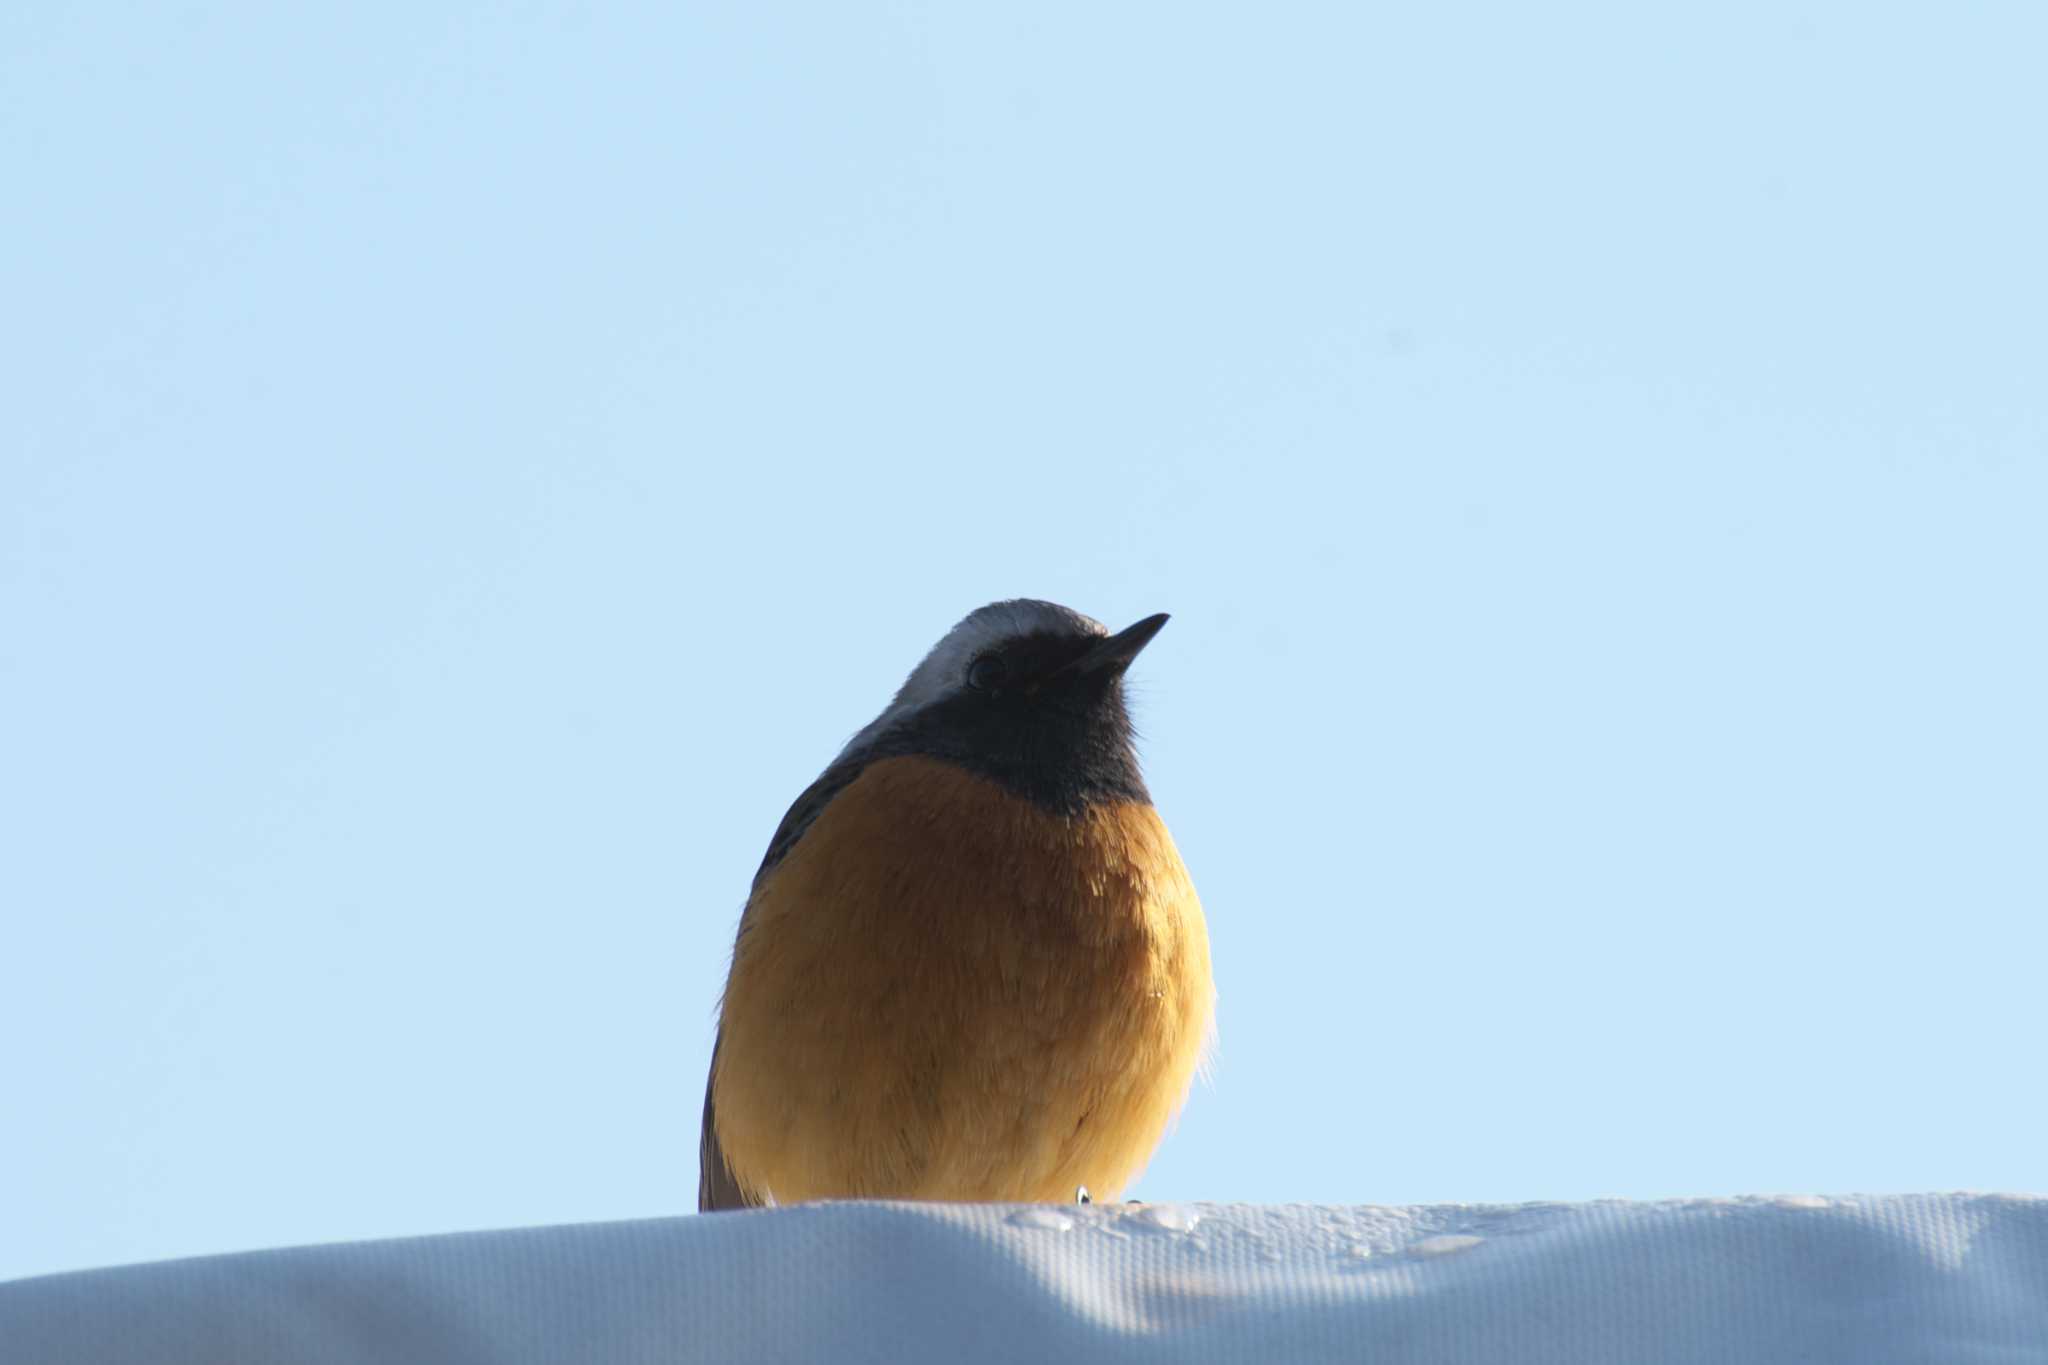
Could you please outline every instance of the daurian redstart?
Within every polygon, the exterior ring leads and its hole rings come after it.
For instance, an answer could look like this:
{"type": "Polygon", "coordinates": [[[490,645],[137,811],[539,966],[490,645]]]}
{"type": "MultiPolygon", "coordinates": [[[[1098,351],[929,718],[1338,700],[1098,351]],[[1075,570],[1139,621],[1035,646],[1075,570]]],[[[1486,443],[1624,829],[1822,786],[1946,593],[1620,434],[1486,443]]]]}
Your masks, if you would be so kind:
{"type": "Polygon", "coordinates": [[[755,876],[738,931],[702,1117],[699,1205],[707,1210],[836,1197],[1042,1202],[1116,1198],[1146,1163],[1187,1091],[1210,1032],[1214,995],[1205,922],[1188,874],[1140,776],[1124,694],[1124,670],[1169,619],[1156,614],[1118,633],[1055,603],[1014,599],[979,608],[938,641],[879,717],[859,732],[786,813],[755,876]]]}

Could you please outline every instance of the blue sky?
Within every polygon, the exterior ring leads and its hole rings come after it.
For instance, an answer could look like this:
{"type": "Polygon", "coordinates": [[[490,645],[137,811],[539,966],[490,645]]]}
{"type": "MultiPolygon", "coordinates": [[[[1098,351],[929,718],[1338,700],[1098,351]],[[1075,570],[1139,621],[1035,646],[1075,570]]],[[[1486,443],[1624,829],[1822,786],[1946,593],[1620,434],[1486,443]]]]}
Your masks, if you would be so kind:
{"type": "Polygon", "coordinates": [[[1137,674],[1147,773],[1208,904],[1221,996],[1218,1062],[1136,1193],[1148,1198],[1381,1203],[2047,1186],[2040,1077],[2048,828],[2048,534],[2048,184],[2038,172],[2048,20],[2037,6],[1715,5],[560,6],[11,6],[0,20],[0,290],[0,755],[0,1275],[268,1245],[688,1211],[714,1002],[745,886],[784,807],[954,619],[997,596],[1049,596],[1114,624],[1174,612],[1137,674]]]}

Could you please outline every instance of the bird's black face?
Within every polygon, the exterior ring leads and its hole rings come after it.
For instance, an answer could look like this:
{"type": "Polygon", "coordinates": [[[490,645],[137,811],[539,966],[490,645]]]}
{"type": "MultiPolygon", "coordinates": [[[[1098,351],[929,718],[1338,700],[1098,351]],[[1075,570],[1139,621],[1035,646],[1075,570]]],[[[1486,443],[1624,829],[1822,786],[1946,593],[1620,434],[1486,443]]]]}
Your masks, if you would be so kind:
{"type": "Polygon", "coordinates": [[[881,740],[877,753],[914,753],[949,761],[996,780],[1021,795],[1063,811],[1079,810],[1097,800],[1149,800],[1139,775],[1121,681],[1128,664],[1166,622],[1160,614],[1115,635],[1036,632],[999,641],[970,659],[955,690],[904,719],[881,740]]]}
{"type": "Polygon", "coordinates": [[[967,694],[980,697],[985,705],[1011,708],[1021,712],[1037,705],[1072,709],[1101,704],[1121,679],[1122,667],[1084,671],[1074,666],[1095,646],[1101,643],[1101,637],[1036,634],[1007,640],[977,655],[969,664],[962,680],[967,694]]]}
{"type": "Polygon", "coordinates": [[[1106,636],[1076,632],[1066,633],[1039,631],[1007,639],[977,654],[969,663],[962,681],[968,690],[990,698],[1041,698],[1052,704],[1094,704],[1113,695],[1126,667],[1170,619],[1162,613],[1141,621],[1119,633],[1106,636]]]}

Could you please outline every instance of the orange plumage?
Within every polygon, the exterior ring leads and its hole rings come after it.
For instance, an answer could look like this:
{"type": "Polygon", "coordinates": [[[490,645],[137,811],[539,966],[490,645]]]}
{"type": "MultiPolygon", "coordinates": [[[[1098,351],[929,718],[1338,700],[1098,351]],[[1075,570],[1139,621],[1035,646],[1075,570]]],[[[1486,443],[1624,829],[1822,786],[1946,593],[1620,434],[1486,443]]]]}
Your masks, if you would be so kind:
{"type": "Polygon", "coordinates": [[[719,1058],[712,1079],[719,1143],[742,1190],[784,1202],[835,1196],[1063,1202],[1085,1185],[1097,1198],[1115,1198],[1144,1165],[1186,1092],[1209,1032],[1213,997],[1207,937],[1200,906],[1170,834],[1149,804],[1098,804],[1077,815],[1054,814],[1009,795],[994,783],[939,761],[907,756],[874,762],[822,814],[751,899],[724,1000],[719,1058]]]}

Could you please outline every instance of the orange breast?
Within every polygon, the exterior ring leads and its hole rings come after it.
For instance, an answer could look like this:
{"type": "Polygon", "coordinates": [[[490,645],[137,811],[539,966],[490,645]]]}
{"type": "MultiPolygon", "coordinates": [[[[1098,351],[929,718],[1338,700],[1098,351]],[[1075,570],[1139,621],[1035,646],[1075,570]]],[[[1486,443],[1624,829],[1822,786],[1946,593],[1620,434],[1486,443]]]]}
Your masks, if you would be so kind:
{"type": "Polygon", "coordinates": [[[713,1083],[719,1141],[742,1188],[784,1203],[832,1196],[1067,1202],[1083,1184],[1099,1199],[1114,1199],[1143,1166],[1185,1094],[1209,1032],[1213,996],[1206,931],[1197,898],[1166,828],[1149,805],[1107,804],[1070,818],[1051,814],[953,766],[920,758],[877,761],[829,805],[750,901],[723,1004],[721,1048],[713,1083]]]}

